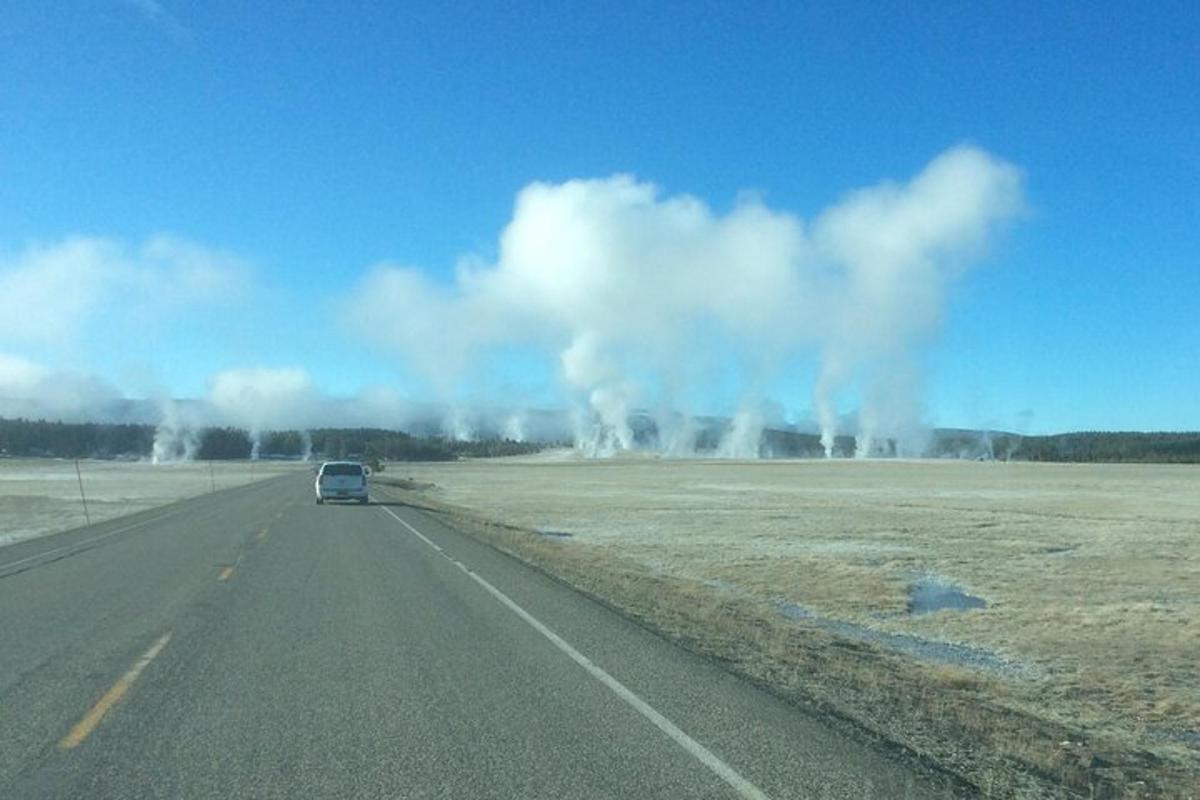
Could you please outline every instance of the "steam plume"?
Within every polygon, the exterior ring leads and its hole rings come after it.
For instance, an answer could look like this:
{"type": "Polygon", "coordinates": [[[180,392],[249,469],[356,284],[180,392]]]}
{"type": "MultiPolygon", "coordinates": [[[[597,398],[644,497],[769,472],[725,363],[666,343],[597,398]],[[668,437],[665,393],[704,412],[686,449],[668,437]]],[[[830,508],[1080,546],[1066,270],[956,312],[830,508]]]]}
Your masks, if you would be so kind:
{"type": "Polygon", "coordinates": [[[659,446],[670,451],[690,424],[663,424],[697,395],[714,394],[685,376],[703,374],[714,359],[740,359],[740,373],[755,375],[720,452],[731,455],[757,455],[761,430],[761,390],[784,364],[799,357],[816,359],[819,369],[812,400],[826,453],[831,455],[840,412],[839,399],[849,391],[858,401],[857,452],[874,455],[885,438],[902,450],[923,430],[916,351],[933,337],[941,320],[947,287],[983,255],[992,232],[1022,207],[1021,176],[1016,168],[975,147],[959,146],[939,155],[907,183],[885,182],[849,193],[808,223],[793,214],[768,208],[759,198],[744,198],[723,215],[688,195],[663,196],[657,188],[628,176],[528,185],[517,197],[513,218],[501,235],[497,262],[463,261],[452,285],[440,285],[415,268],[383,264],[373,269],[347,302],[348,315],[367,335],[400,352],[447,399],[493,346],[533,346],[553,358],[574,411],[576,444],[583,451],[603,455],[636,446],[629,416],[638,408],[661,408],[659,446]]]}
{"type": "Polygon", "coordinates": [[[189,461],[194,458],[199,448],[199,426],[192,420],[187,419],[187,415],[176,401],[168,399],[161,403],[162,417],[155,432],[152,453],[152,463],[159,464],[178,461],[189,461]]]}

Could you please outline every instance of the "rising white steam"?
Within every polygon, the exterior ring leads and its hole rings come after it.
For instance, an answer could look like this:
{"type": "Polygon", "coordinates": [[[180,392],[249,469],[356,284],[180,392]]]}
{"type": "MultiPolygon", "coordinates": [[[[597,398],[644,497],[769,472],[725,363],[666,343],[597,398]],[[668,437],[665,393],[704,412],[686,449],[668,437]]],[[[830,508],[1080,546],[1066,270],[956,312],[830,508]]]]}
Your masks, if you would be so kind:
{"type": "Polygon", "coordinates": [[[156,429],[151,457],[154,464],[159,464],[180,461],[190,461],[195,457],[199,447],[200,426],[195,418],[194,413],[190,413],[176,401],[167,399],[161,402],[162,418],[156,429]]]}
{"type": "Polygon", "coordinates": [[[232,369],[217,374],[213,379],[209,400],[214,409],[231,423],[247,429],[252,443],[251,458],[257,459],[260,453],[262,432],[283,423],[288,427],[302,428],[316,423],[310,418],[317,404],[318,395],[307,372],[299,367],[232,369]]]}
{"type": "Polygon", "coordinates": [[[630,449],[633,445],[633,434],[628,420],[636,397],[636,387],[624,378],[618,364],[602,352],[599,337],[589,331],[577,337],[560,355],[562,371],[568,383],[585,393],[592,414],[585,416],[581,415],[576,424],[576,446],[592,455],[610,455],[621,449],[630,449]]]}
{"type": "Polygon", "coordinates": [[[431,417],[433,413],[429,407],[418,406],[383,388],[368,389],[349,397],[330,396],[317,390],[308,372],[300,367],[226,369],[212,376],[207,396],[186,402],[164,401],[159,403],[155,444],[155,461],[193,458],[198,451],[198,434],[208,426],[233,426],[247,431],[251,442],[251,459],[257,459],[262,453],[262,434],[274,430],[296,430],[301,435],[303,460],[311,460],[313,447],[309,429],[319,427],[381,427],[395,429],[409,428],[417,420],[431,417]]]}
{"type": "Polygon", "coordinates": [[[450,439],[461,442],[472,441],[476,439],[476,432],[468,411],[460,407],[455,407],[449,411],[443,425],[443,429],[450,439]]]}
{"type": "MultiPolygon", "coordinates": [[[[703,437],[705,451],[728,457],[756,457],[770,451],[763,430],[812,413],[828,455],[838,434],[854,433],[858,456],[918,453],[923,437],[921,350],[939,329],[949,287],[984,255],[991,235],[1023,207],[1019,170],[979,149],[963,146],[942,153],[907,183],[886,182],[848,193],[809,221],[748,196],[721,212],[688,195],[668,195],[629,176],[529,185],[519,193],[493,262],[464,259],[451,281],[435,281],[416,267],[375,266],[344,301],[347,318],[427,376],[437,395],[422,406],[385,389],[369,389],[348,400],[322,394],[303,369],[233,369],[215,375],[207,395],[185,403],[146,401],[159,428],[155,458],[188,458],[196,452],[195,430],[215,424],[248,428],[256,444],[264,430],[364,425],[417,430],[459,438],[500,435],[513,439],[559,440],[568,422],[579,450],[599,456],[644,446],[672,455],[692,454],[703,437]],[[494,397],[491,409],[464,402],[464,379],[484,371],[496,350],[514,347],[542,354],[562,389],[559,397],[538,399],[567,413],[521,411],[511,396],[494,397]],[[764,401],[785,370],[816,367],[811,396],[783,398],[788,407],[774,410],[764,401]],[[696,414],[719,414],[724,420],[702,420],[696,414]]],[[[109,319],[116,299],[149,317],[120,321],[132,331],[201,303],[217,306],[246,291],[250,271],[238,258],[177,239],[159,236],[138,244],[76,237],[0,257],[0,342],[53,348],[78,339],[109,319]]],[[[134,421],[142,409],[106,382],[90,376],[50,370],[16,355],[0,355],[0,415],[134,421]]]]}
{"type": "MultiPolygon", "coordinates": [[[[983,254],[991,233],[1023,207],[1020,171],[976,147],[960,146],[941,154],[907,183],[886,182],[848,194],[808,223],[791,213],[770,209],[759,199],[745,197],[724,215],[688,195],[664,196],[656,187],[627,176],[528,186],[518,195],[512,220],[502,234],[496,263],[462,262],[452,285],[438,284],[413,267],[381,265],[374,268],[346,303],[347,315],[368,335],[400,352],[446,396],[494,345],[538,346],[556,357],[559,374],[575,403],[576,443],[585,452],[602,455],[636,446],[629,415],[638,408],[657,408],[658,446],[667,452],[690,448],[691,422],[677,411],[706,389],[688,380],[724,358],[742,359],[736,370],[764,386],[789,359],[812,357],[820,364],[812,401],[827,454],[831,453],[839,419],[839,396],[850,390],[858,402],[857,447],[860,455],[878,454],[887,440],[900,452],[923,430],[916,352],[939,328],[947,287],[983,254]]],[[[724,456],[754,456],[760,452],[762,394],[740,386],[744,401],[718,451],[724,456]]]]}
{"type": "Polygon", "coordinates": [[[742,459],[751,459],[760,457],[761,437],[764,426],[762,416],[752,410],[744,409],[737,412],[732,419],[729,430],[721,440],[716,455],[721,458],[742,459]]]}
{"type": "Polygon", "coordinates": [[[836,393],[853,377],[863,381],[857,447],[858,455],[871,455],[880,436],[910,442],[920,416],[919,377],[913,363],[913,348],[928,340],[941,322],[946,289],[983,251],[993,227],[1016,214],[1022,207],[1020,173],[978,149],[960,147],[941,155],[906,185],[885,184],[853,193],[815,220],[811,237],[820,262],[834,267],[831,303],[840,311],[826,320],[820,337],[822,345],[821,373],[815,389],[815,402],[827,449],[832,443],[836,393]]]}
{"type": "Polygon", "coordinates": [[[507,440],[515,442],[524,442],[527,440],[526,423],[526,414],[521,411],[515,411],[505,421],[501,433],[502,437],[507,440]]]}

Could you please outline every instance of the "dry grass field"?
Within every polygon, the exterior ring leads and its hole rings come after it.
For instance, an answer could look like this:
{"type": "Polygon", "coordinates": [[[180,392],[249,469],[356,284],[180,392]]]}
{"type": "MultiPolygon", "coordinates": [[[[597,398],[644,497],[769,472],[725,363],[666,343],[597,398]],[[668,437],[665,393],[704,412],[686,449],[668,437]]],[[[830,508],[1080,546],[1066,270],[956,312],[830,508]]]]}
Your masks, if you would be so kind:
{"type": "MultiPolygon", "coordinates": [[[[90,518],[93,523],[162,505],[187,497],[251,482],[299,468],[295,462],[214,462],[210,465],[206,462],[185,462],[154,465],[147,462],[128,462],[80,460],[79,465],[90,518]]],[[[85,525],[85,515],[74,461],[54,459],[0,459],[0,545],[85,525]]]]}
{"type": "Polygon", "coordinates": [[[634,457],[586,462],[559,453],[530,458],[389,467],[381,479],[395,481],[401,497],[451,513],[513,551],[744,672],[857,723],[954,770],[993,796],[1025,796],[1039,792],[1118,797],[1200,797],[1200,467],[1146,465],[1078,465],[928,461],[697,461],[634,457]],[[937,609],[939,601],[961,601],[958,607],[937,609]]]}

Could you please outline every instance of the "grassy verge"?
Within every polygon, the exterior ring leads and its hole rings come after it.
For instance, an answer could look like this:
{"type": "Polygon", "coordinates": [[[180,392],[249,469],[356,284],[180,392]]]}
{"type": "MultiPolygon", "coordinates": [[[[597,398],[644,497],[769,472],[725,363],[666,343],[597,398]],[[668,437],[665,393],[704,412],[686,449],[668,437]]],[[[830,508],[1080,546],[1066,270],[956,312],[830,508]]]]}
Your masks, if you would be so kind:
{"type": "Polygon", "coordinates": [[[1057,690],[1036,682],[1019,684],[968,669],[921,663],[865,642],[843,637],[804,620],[788,619],[775,604],[715,582],[656,569],[644,559],[624,557],[618,548],[576,539],[563,540],[488,518],[472,510],[440,501],[429,482],[408,480],[387,488],[399,499],[443,515],[458,528],[533,565],[630,616],[642,624],[801,705],[852,724],[964,780],[989,798],[1200,798],[1200,782],[1195,763],[1179,748],[1150,749],[1116,731],[1081,723],[1050,696],[1057,690]]]}
{"type": "Polygon", "coordinates": [[[76,472],[76,461],[60,459],[0,459],[0,546],[85,525],[98,523],[168,504],[185,498],[246,484],[288,473],[310,469],[312,465],[285,461],[197,461],[162,464],[108,460],[80,460],[76,472]]]}

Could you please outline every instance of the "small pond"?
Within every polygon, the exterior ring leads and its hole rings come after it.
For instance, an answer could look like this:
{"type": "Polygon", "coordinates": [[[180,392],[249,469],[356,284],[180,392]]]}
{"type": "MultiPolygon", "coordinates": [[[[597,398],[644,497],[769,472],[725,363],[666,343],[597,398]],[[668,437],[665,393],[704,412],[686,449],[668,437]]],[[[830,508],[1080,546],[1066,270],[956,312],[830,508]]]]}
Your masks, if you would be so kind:
{"type": "Polygon", "coordinates": [[[968,594],[959,587],[934,577],[925,577],[914,582],[910,588],[908,607],[908,613],[915,615],[935,612],[941,610],[950,610],[961,611],[986,608],[988,603],[982,598],[968,594]]]}

